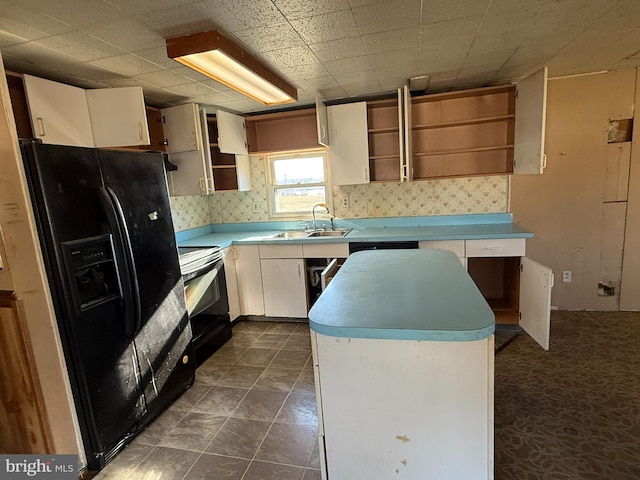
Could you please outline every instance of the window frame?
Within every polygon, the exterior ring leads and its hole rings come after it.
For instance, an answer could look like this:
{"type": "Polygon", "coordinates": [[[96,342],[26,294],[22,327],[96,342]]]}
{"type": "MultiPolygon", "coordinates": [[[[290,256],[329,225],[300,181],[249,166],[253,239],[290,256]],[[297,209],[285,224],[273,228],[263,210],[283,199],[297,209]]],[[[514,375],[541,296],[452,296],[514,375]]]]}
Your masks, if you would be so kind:
{"type": "Polygon", "coordinates": [[[301,210],[290,212],[276,212],[275,207],[277,203],[275,199],[275,194],[277,190],[290,188],[291,189],[305,187],[320,187],[324,188],[325,196],[325,203],[331,212],[333,209],[333,204],[331,182],[331,178],[329,168],[329,155],[327,149],[311,149],[306,150],[287,152],[279,152],[265,155],[266,164],[265,166],[266,174],[268,213],[270,219],[285,220],[308,219],[311,215],[311,210],[301,210]],[[279,185],[275,183],[274,165],[274,161],[281,160],[298,159],[308,157],[323,157],[324,182],[315,183],[293,184],[289,184],[279,185]]]}

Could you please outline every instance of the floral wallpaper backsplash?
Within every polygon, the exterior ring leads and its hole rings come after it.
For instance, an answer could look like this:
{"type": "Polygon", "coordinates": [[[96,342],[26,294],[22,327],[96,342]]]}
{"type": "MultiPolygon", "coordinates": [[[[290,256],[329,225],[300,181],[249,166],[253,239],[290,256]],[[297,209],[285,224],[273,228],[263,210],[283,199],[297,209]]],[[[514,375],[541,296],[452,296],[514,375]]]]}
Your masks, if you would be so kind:
{"type": "Polygon", "coordinates": [[[209,203],[206,196],[174,196],[170,198],[170,205],[174,227],[175,231],[181,231],[195,228],[207,225],[213,223],[211,217],[209,203]]]}
{"type": "MultiPolygon", "coordinates": [[[[374,218],[497,213],[508,212],[508,176],[482,176],[401,183],[374,183],[333,187],[334,216],[338,218],[374,218]],[[342,200],[348,198],[348,207],[343,207],[342,200]]],[[[180,231],[195,228],[209,224],[255,222],[269,222],[268,212],[265,164],[263,157],[250,157],[252,190],[245,192],[222,192],[207,196],[193,196],[171,197],[171,206],[175,230],[180,231]]]]}

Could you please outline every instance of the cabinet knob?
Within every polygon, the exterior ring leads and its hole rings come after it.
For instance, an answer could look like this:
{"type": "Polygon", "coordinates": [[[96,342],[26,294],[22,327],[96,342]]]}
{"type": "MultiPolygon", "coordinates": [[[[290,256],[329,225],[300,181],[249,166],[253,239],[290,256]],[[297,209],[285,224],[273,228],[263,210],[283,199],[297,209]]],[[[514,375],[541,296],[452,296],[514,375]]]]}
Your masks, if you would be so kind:
{"type": "Polygon", "coordinates": [[[162,145],[167,146],[169,145],[169,143],[168,139],[164,139],[161,143],[162,145]]]}

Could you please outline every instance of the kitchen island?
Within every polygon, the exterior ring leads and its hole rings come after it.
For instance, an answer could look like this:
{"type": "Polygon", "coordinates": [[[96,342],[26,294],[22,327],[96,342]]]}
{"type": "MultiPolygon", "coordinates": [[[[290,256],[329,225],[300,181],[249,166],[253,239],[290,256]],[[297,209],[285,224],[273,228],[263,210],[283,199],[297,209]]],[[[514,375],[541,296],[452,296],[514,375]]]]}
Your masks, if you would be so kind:
{"type": "Polygon", "coordinates": [[[437,250],[399,250],[382,252],[373,250],[353,253],[309,313],[318,409],[320,454],[323,478],[330,480],[365,478],[370,480],[395,478],[421,480],[427,478],[435,480],[460,479],[489,480],[493,478],[493,350],[494,314],[453,252],[437,250]]]}

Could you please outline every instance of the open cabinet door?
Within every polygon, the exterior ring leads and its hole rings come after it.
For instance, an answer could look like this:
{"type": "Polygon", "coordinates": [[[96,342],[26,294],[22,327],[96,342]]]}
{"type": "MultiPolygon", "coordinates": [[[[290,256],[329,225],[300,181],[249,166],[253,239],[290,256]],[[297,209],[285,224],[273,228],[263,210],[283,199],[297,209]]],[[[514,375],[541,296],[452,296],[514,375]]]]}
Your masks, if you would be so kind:
{"type": "Polygon", "coordinates": [[[520,289],[520,312],[521,316],[519,324],[530,336],[546,350],[549,350],[551,288],[554,282],[554,276],[550,268],[533,261],[525,257],[521,257],[520,289]]]}
{"type": "Polygon", "coordinates": [[[546,164],[546,158],[544,152],[547,90],[547,67],[544,68],[517,83],[516,113],[514,149],[514,174],[542,174],[546,164]]]}
{"type": "Polygon", "coordinates": [[[245,119],[239,115],[235,115],[225,111],[217,110],[216,115],[218,130],[218,147],[221,153],[227,153],[244,155],[248,154],[248,147],[246,133],[246,126],[245,119]]]}

